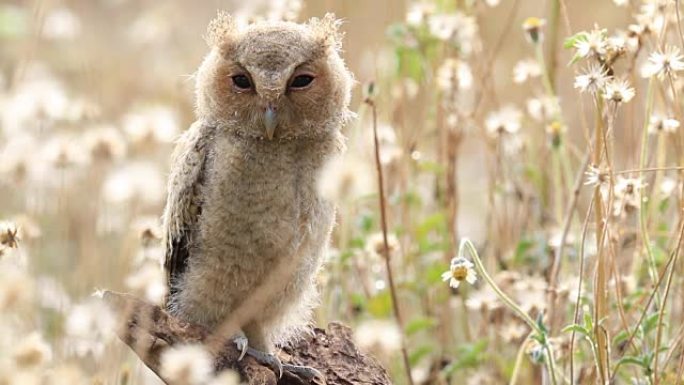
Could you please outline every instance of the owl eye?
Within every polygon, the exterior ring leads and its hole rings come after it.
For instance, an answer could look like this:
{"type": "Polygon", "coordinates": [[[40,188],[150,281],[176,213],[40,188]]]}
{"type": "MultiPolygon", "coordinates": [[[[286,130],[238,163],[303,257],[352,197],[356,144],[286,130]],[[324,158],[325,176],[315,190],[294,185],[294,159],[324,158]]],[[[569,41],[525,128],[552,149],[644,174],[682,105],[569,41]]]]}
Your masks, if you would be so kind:
{"type": "Polygon", "coordinates": [[[236,75],[232,77],[233,84],[240,90],[248,90],[252,87],[250,79],[245,75],[236,75]]]}
{"type": "Polygon", "coordinates": [[[313,76],[309,75],[297,75],[292,81],[290,85],[290,88],[295,89],[300,89],[304,88],[308,86],[313,82],[314,78],[313,76]]]}

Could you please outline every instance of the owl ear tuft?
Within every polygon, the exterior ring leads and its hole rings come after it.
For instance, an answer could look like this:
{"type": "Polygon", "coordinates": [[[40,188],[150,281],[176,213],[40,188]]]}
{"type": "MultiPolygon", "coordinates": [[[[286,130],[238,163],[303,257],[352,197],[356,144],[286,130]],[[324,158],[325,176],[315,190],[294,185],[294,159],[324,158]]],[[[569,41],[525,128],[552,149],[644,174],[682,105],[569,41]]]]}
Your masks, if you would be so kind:
{"type": "Polygon", "coordinates": [[[313,31],[325,44],[330,46],[335,49],[340,49],[342,40],[344,33],[339,29],[343,22],[341,19],[337,19],[333,13],[328,13],[322,18],[312,18],[307,23],[313,31]]]}
{"type": "Polygon", "coordinates": [[[205,40],[210,47],[218,47],[228,42],[230,37],[237,31],[237,24],[234,18],[226,11],[218,11],[217,16],[209,23],[205,37],[205,40]]]}

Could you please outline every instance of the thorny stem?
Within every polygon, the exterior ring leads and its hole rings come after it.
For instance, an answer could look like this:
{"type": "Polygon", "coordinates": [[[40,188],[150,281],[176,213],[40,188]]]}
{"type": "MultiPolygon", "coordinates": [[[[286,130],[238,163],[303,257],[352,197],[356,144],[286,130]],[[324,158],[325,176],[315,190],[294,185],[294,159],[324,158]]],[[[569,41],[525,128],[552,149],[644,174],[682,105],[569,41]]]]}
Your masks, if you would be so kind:
{"type": "Polygon", "coordinates": [[[466,250],[468,250],[475,264],[486,283],[491,287],[502,302],[510,309],[526,322],[534,332],[538,336],[542,337],[542,345],[546,351],[548,370],[550,374],[552,384],[557,385],[556,377],[555,360],[552,349],[548,341],[547,332],[543,330],[540,326],[509,297],[502,291],[487,272],[481,260],[477,251],[471,241],[467,238],[463,238],[460,243],[458,255],[463,256],[466,250]]]}
{"type": "Polygon", "coordinates": [[[413,385],[410,363],[403,331],[405,330],[402,316],[400,311],[389,251],[387,222],[386,213],[386,202],[384,190],[384,184],[383,173],[380,158],[380,154],[379,141],[377,131],[377,110],[374,102],[370,97],[364,101],[370,106],[372,113],[375,157],[378,179],[379,202],[380,208],[382,233],[383,237],[384,257],[388,279],[388,284],[392,301],[393,311],[399,327],[402,332],[401,345],[401,351],[404,365],[409,385],[413,385]]]}

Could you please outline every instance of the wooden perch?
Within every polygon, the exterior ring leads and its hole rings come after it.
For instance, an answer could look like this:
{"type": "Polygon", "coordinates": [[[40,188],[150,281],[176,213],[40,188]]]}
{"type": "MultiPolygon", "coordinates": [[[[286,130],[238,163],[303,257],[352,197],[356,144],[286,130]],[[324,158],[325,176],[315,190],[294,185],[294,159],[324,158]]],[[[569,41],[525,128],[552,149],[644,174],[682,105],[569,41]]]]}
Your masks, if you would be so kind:
{"type": "MultiPolygon", "coordinates": [[[[159,307],[141,300],[131,295],[106,291],[103,298],[118,317],[117,335],[138,355],[143,362],[163,380],[160,371],[160,357],[165,350],[176,344],[203,344],[222,347],[211,352],[214,358],[216,372],[227,369],[239,371],[243,381],[251,385],[298,385],[321,384],[319,379],[308,380],[286,370],[279,380],[271,369],[260,364],[249,356],[238,362],[239,353],[231,339],[225,338],[217,344],[210,332],[203,327],[178,320],[159,307]]],[[[392,384],[387,373],[374,358],[359,352],[353,342],[351,329],[339,323],[329,323],[327,330],[316,328],[312,334],[302,339],[293,346],[285,348],[278,354],[283,363],[312,366],[325,375],[325,385],[342,385],[357,384],[380,385],[392,384]]]]}

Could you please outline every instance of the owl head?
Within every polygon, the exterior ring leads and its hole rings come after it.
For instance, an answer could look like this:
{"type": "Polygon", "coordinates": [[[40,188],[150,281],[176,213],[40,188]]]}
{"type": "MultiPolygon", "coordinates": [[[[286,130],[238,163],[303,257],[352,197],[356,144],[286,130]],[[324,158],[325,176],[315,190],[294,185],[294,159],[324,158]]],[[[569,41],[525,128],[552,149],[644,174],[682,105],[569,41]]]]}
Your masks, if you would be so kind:
{"type": "Polygon", "coordinates": [[[196,98],[198,116],[227,131],[251,138],[268,140],[306,138],[313,139],[339,130],[343,123],[350,115],[348,108],[353,80],[340,55],[340,23],[331,13],[320,19],[314,18],[305,23],[263,21],[241,26],[227,13],[221,13],[210,23],[206,39],[211,49],[197,72],[196,98]]]}

